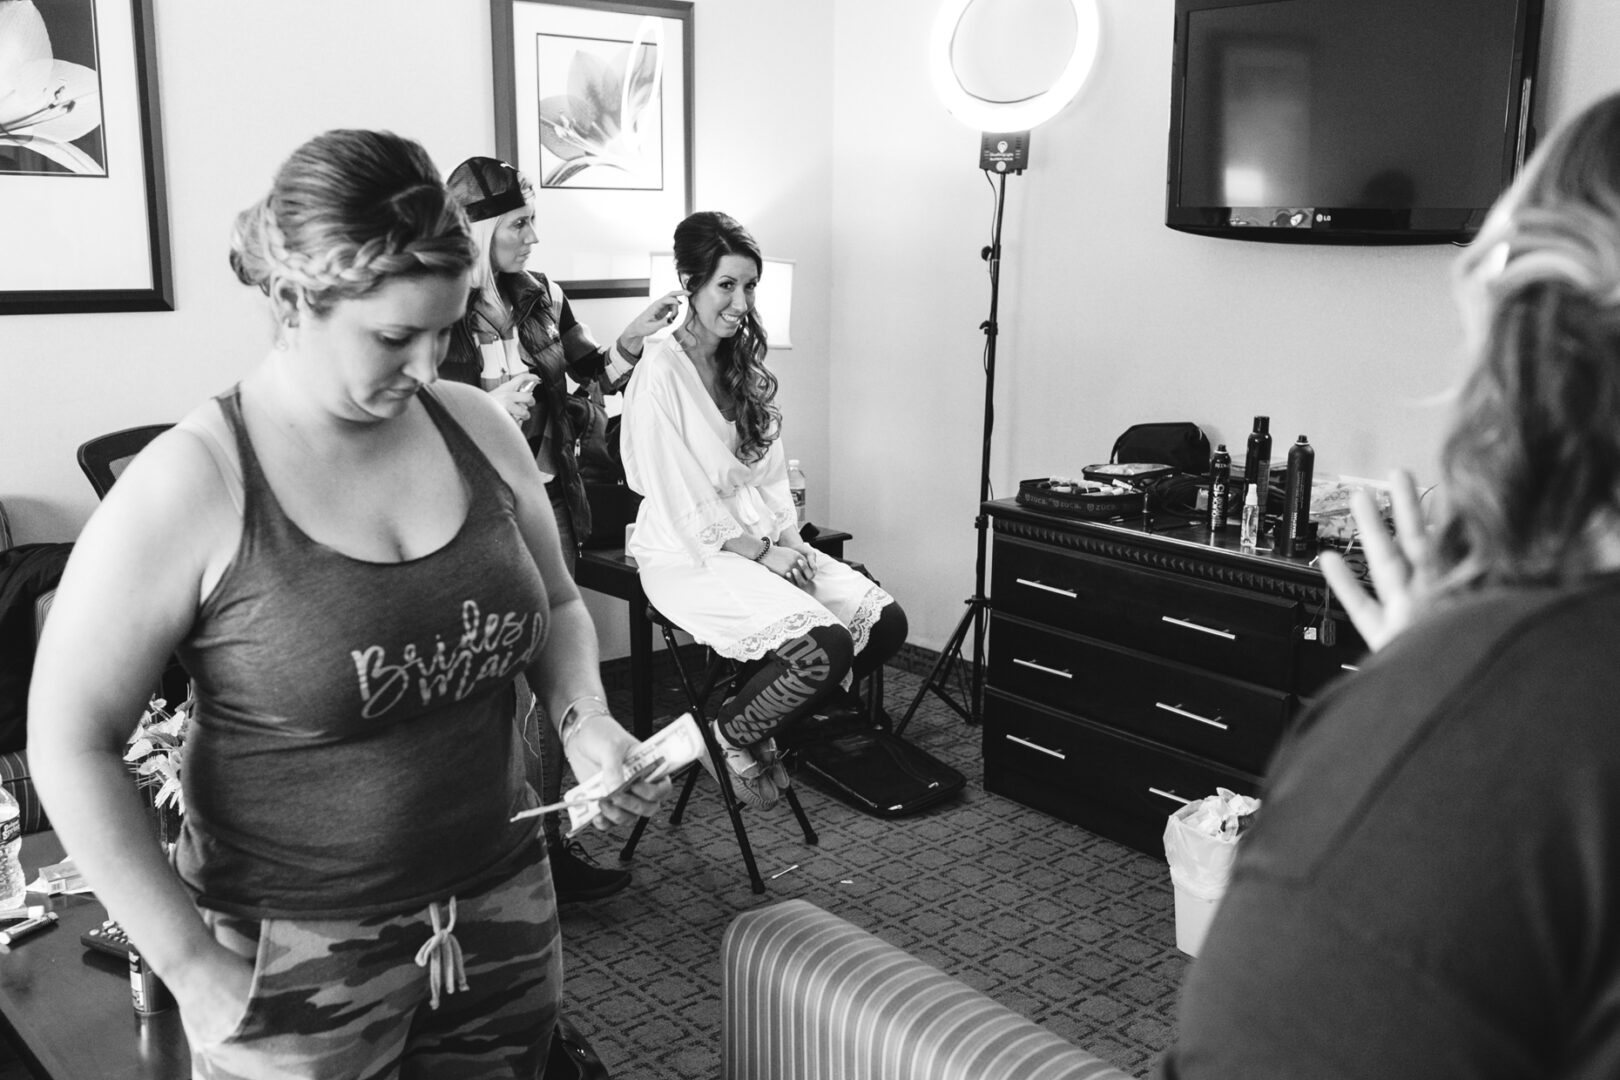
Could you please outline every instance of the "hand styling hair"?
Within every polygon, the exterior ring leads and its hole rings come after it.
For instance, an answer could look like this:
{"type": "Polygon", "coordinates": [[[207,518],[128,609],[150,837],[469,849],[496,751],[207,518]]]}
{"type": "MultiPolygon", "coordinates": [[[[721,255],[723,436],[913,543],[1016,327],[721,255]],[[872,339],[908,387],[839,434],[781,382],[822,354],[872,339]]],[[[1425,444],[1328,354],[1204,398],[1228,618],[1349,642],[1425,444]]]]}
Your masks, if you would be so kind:
{"type": "MultiPolygon", "coordinates": [[[[751,307],[733,336],[721,340],[715,356],[721,381],[737,408],[736,423],[742,437],[737,450],[739,461],[757,462],[780,435],[781,415],[774,402],[779,382],[764,364],[767,351],[767,334],[751,307]]],[[[721,259],[727,255],[742,255],[753,262],[757,271],[763,271],[763,258],[751,233],[725,213],[706,211],[692,214],[678,225],[674,234],[675,268],[686,289],[694,295],[712,278],[721,259]]]]}
{"type": "Polygon", "coordinates": [[[1570,581],[1614,563],[1602,557],[1620,525],[1620,94],[1597,102],[1556,132],[1531,165],[1496,206],[1456,269],[1472,367],[1461,389],[1454,423],[1443,449],[1446,501],[1437,544],[1447,588],[1493,583],[1570,581]]]}
{"type": "Polygon", "coordinates": [[[279,304],[303,305],[316,314],[324,313],[335,301],[366,295],[391,276],[425,274],[459,275],[472,267],[476,254],[463,211],[450,196],[425,150],[414,141],[386,132],[333,129],[300,146],[278,170],[269,195],[239,215],[232,235],[231,266],[241,281],[259,288],[279,304]]]}

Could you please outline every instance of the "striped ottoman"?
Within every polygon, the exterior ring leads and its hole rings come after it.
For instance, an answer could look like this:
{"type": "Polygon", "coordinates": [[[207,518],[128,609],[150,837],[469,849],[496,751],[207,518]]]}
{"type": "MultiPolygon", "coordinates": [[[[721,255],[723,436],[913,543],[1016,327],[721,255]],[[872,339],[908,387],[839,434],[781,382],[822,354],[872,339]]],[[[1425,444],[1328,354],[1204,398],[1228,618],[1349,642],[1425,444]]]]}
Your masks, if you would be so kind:
{"type": "Polygon", "coordinates": [[[1131,1080],[1126,1075],[971,988],[843,920],[803,900],[789,900],[744,913],[732,921],[722,941],[723,992],[722,1076],[728,1080],[1068,1080],[1131,1080]]]}

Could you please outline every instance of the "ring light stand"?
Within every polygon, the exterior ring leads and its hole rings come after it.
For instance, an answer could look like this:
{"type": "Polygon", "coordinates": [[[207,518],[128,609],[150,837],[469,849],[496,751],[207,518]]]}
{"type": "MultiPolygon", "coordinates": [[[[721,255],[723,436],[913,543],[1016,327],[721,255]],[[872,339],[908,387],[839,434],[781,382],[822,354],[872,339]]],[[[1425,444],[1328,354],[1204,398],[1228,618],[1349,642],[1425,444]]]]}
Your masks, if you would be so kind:
{"type": "Polygon", "coordinates": [[[1070,0],[1075,22],[1074,48],[1056,81],[1044,92],[1014,101],[992,101],[969,94],[957,76],[951,60],[958,26],[974,0],[943,0],[932,34],[930,68],[936,91],[952,115],[982,132],[1007,131],[1012,134],[982,134],[980,168],[995,175],[996,196],[990,244],[980,252],[988,266],[991,286],[989,316],[981,325],[984,336],[984,395],[974,588],[967,609],[895,729],[896,735],[903,731],[928,693],[933,692],[971,726],[982,722],[985,642],[989,602],[985,594],[989,521],[982,505],[989,500],[998,324],[1001,238],[1007,174],[1021,173],[1027,164],[1029,130],[1057,114],[1080,90],[1095,60],[1099,37],[1099,17],[1095,0],[1070,0]],[[970,630],[972,635],[971,673],[965,703],[953,699],[945,689],[954,672],[961,694],[959,664],[970,630]]]}
{"type": "Polygon", "coordinates": [[[996,197],[990,245],[981,250],[981,257],[987,261],[990,280],[990,314],[980,327],[985,335],[984,358],[984,394],[979,491],[979,511],[974,519],[977,534],[974,594],[966,601],[968,607],[941,652],[937,661],[894,730],[901,734],[928,692],[933,692],[972,726],[981,723],[984,676],[983,662],[988,602],[985,592],[987,559],[988,519],[982,508],[990,496],[990,476],[998,322],[1000,253],[1007,171],[999,171],[995,177],[996,197]],[[959,662],[970,627],[973,635],[972,668],[966,706],[951,698],[944,688],[959,662]]]}

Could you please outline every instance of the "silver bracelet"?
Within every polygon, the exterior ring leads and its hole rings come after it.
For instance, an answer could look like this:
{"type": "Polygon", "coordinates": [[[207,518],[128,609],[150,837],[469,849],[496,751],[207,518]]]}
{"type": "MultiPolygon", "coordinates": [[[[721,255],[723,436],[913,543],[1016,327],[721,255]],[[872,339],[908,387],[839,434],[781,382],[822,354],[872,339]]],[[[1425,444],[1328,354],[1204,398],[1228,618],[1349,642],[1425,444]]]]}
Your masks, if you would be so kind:
{"type": "Polygon", "coordinates": [[[578,728],[581,722],[590,715],[611,715],[611,711],[604,699],[597,695],[586,695],[575,699],[564,710],[558,725],[559,739],[564,746],[578,728]],[[597,702],[601,707],[588,713],[580,710],[583,703],[597,702]]]}

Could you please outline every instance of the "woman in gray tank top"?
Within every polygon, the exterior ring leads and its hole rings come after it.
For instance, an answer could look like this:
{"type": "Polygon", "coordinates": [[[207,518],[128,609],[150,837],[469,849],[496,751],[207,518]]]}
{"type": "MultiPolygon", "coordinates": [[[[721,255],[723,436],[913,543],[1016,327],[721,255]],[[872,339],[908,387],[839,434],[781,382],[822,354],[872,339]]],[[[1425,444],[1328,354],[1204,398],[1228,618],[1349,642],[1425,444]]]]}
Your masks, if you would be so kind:
{"type": "MultiPolygon", "coordinates": [[[[473,253],[465,218],[419,145],[383,132],[331,131],[300,147],[279,170],[269,196],[238,217],[230,261],[240,279],[266,292],[274,319],[274,348],[248,377],[156,440],[131,464],[82,532],[62,581],[35,665],[30,748],[43,801],[69,853],[179,1003],[197,1076],[245,1080],[318,1065],[321,1076],[404,1072],[422,1076],[538,1073],[555,1023],[561,978],[555,899],[534,823],[511,818],[537,804],[516,745],[514,681],[523,674],[562,729],[563,746],[576,775],[615,774],[638,744],[609,714],[599,676],[595,630],[566,569],[549,501],[526,442],[499,405],[476,388],[434,383],[450,332],[464,314],[473,253]],[[183,776],[187,814],[171,866],[152,837],[120,753],[167,656],[178,651],[198,690],[183,776]]],[[[625,823],[655,810],[670,785],[642,782],[602,804],[604,822],[625,823]]]]}

